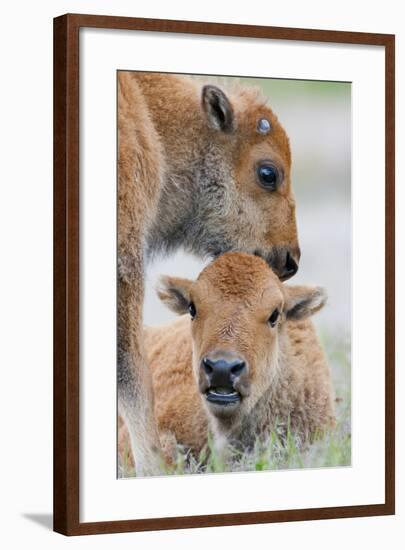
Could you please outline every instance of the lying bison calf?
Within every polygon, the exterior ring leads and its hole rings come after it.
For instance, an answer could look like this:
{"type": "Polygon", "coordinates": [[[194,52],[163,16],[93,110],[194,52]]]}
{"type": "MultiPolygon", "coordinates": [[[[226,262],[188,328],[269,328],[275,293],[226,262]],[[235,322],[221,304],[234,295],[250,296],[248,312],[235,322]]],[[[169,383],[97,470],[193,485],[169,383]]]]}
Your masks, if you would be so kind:
{"type": "Polygon", "coordinates": [[[309,317],[322,308],[326,300],[326,293],[320,287],[292,286],[283,285],[261,258],[242,253],[226,253],[204,269],[195,282],[180,278],[166,276],[161,279],[159,297],[169,308],[178,313],[190,313],[170,325],[145,330],[145,343],[148,362],[152,369],[155,398],[155,410],[163,446],[169,459],[174,441],[187,447],[197,454],[204,446],[211,431],[216,447],[222,448],[229,444],[244,449],[252,447],[258,437],[262,442],[267,439],[274,428],[281,434],[290,428],[302,442],[309,441],[313,435],[334,425],[334,400],[329,367],[312,323],[309,317]]]}

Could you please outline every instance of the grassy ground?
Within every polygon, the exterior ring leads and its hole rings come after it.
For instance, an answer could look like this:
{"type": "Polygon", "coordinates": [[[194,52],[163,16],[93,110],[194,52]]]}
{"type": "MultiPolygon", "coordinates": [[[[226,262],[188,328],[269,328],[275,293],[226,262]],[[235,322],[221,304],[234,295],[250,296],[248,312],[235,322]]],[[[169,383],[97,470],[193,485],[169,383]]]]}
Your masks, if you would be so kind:
{"type": "MultiPolygon", "coordinates": [[[[253,471],[350,466],[351,462],[351,382],[350,345],[348,339],[342,338],[337,340],[325,331],[320,331],[320,336],[327,353],[332,371],[336,400],[337,425],[335,429],[324,437],[315,441],[311,446],[303,450],[299,448],[293,433],[288,434],[286,442],[282,442],[275,431],[265,446],[257,443],[253,451],[242,453],[233,450],[232,460],[224,463],[216,453],[212,445],[196,459],[179,448],[176,462],[173,466],[164,468],[166,474],[178,475],[183,474],[253,471]]],[[[136,474],[128,464],[127,456],[124,456],[119,473],[120,477],[132,477],[136,474]]]]}

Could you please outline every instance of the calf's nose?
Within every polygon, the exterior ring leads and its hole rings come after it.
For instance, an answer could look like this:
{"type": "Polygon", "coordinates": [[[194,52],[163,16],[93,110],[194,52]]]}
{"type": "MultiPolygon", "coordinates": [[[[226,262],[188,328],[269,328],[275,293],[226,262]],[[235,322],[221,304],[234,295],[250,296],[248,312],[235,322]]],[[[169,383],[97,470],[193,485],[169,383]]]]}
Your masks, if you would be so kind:
{"type": "Polygon", "coordinates": [[[283,249],[278,249],[271,254],[268,262],[277,276],[278,276],[281,281],[287,280],[296,274],[298,270],[298,264],[300,256],[300,251],[298,247],[295,251],[288,248],[281,248],[283,249]]]}
{"type": "Polygon", "coordinates": [[[286,280],[295,275],[298,270],[298,264],[292,255],[288,252],[287,252],[283,270],[282,269],[281,278],[282,280],[286,280]]]}
{"type": "Polygon", "coordinates": [[[206,374],[211,387],[233,388],[235,381],[239,378],[246,367],[245,362],[240,358],[229,359],[223,358],[212,359],[208,357],[205,357],[202,362],[202,367],[206,374]]]}

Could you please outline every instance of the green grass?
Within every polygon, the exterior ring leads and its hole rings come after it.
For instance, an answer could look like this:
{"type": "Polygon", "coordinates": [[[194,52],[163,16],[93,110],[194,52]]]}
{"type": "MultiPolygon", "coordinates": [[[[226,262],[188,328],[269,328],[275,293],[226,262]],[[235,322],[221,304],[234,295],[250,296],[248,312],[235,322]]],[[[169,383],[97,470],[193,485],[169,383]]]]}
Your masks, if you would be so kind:
{"type": "MultiPolygon", "coordinates": [[[[305,448],[301,448],[292,432],[288,431],[286,439],[282,441],[277,432],[273,431],[267,443],[262,445],[258,440],[253,450],[246,452],[242,452],[232,449],[226,463],[216,451],[210,439],[207,448],[202,451],[199,457],[194,457],[179,446],[175,463],[169,467],[163,467],[164,474],[169,475],[276,470],[351,466],[351,378],[350,345],[348,338],[333,338],[325,331],[320,330],[320,335],[324,348],[327,353],[332,372],[334,386],[336,394],[336,405],[337,425],[333,430],[322,437],[315,438],[314,442],[305,448]]],[[[132,477],[136,474],[128,464],[128,449],[124,455],[120,471],[120,477],[132,477]]]]}

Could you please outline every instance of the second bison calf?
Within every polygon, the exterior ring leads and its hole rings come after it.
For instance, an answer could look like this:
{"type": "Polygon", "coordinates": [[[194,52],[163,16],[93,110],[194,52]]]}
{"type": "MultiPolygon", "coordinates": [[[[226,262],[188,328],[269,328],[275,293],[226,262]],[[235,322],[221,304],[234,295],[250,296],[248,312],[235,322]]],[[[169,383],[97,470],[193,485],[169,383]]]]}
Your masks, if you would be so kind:
{"type": "Polygon", "coordinates": [[[145,346],[148,363],[152,370],[156,414],[163,447],[169,460],[175,442],[189,448],[196,456],[207,443],[208,433],[212,434],[215,446],[220,449],[230,444],[243,450],[253,447],[257,439],[264,443],[274,429],[283,436],[290,429],[301,442],[309,441],[315,434],[333,426],[335,421],[333,392],[329,367],[310,317],[324,306],[326,294],[320,287],[290,286],[282,284],[261,258],[242,253],[228,253],[221,256],[203,270],[196,281],[167,276],[161,279],[159,298],[170,308],[180,314],[189,313],[170,325],[145,329],[145,346]]]}

